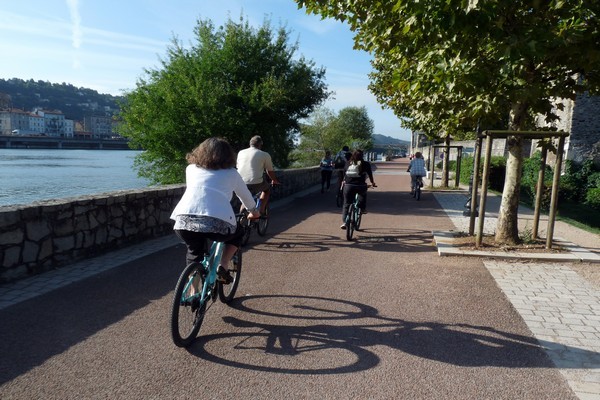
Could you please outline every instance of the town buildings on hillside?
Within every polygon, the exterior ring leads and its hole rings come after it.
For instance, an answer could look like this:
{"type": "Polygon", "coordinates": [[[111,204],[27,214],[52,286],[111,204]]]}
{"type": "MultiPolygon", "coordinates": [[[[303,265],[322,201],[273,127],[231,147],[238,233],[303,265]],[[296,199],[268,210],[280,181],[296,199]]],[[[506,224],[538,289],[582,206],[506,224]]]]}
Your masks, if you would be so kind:
{"type": "Polygon", "coordinates": [[[62,112],[57,110],[46,110],[37,108],[30,112],[18,109],[10,109],[0,110],[0,135],[44,136],[69,138],[78,137],[86,137],[104,139],[113,138],[115,135],[117,121],[109,116],[90,116],[84,118],[83,124],[66,118],[62,112]]]}

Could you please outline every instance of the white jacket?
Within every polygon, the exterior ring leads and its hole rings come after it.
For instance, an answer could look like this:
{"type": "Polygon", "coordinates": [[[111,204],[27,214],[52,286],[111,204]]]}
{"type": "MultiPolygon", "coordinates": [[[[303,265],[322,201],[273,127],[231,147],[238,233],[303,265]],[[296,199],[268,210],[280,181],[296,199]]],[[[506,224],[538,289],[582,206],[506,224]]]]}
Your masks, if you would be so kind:
{"type": "Polygon", "coordinates": [[[236,224],[235,215],[230,201],[234,192],[246,208],[250,210],[256,208],[256,203],[239,173],[234,168],[215,170],[208,170],[191,164],[186,167],[186,190],[170,217],[173,221],[179,215],[211,216],[222,220],[232,225],[236,224]]]}

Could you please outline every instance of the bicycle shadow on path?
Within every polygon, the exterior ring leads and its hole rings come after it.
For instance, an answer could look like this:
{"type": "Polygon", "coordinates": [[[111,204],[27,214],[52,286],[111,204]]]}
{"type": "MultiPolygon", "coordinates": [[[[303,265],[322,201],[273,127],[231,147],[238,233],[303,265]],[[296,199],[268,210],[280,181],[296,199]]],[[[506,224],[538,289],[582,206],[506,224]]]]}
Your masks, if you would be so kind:
{"type": "Polygon", "coordinates": [[[433,236],[431,231],[404,229],[368,228],[355,231],[353,240],[348,242],[345,238],[345,231],[340,230],[340,236],[329,235],[316,233],[295,231],[291,233],[283,232],[261,243],[255,243],[252,249],[258,252],[289,252],[298,253],[334,251],[338,248],[354,248],[368,251],[383,252],[436,252],[436,248],[432,247],[433,236]]]}
{"type": "MultiPolygon", "coordinates": [[[[246,314],[248,318],[222,317],[225,322],[236,328],[237,332],[202,336],[187,351],[204,360],[232,367],[272,373],[307,375],[318,374],[343,374],[364,371],[375,367],[382,361],[375,349],[384,346],[396,351],[422,358],[463,367],[546,368],[556,368],[544,351],[545,343],[533,338],[499,330],[489,327],[458,323],[419,322],[381,316],[376,309],[367,305],[338,299],[307,296],[258,296],[237,299],[233,306],[246,314]],[[298,302],[291,308],[321,315],[317,317],[277,314],[247,307],[246,303],[263,304],[266,298],[283,302],[298,302]],[[321,323],[302,326],[283,323],[285,319],[296,320],[300,318],[305,321],[315,320],[321,323]],[[250,320],[253,315],[275,317],[278,321],[272,324],[250,320]],[[339,311],[339,306],[355,310],[345,313],[339,311]],[[342,320],[354,322],[348,325],[339,325],[342,320]],[[313,306],[304,304],[308,300],[313,306]]],[[[567,346],[564,351],[573,351],[588,358],[592,368],[600,368],[600,354],[567,346]]],[[[571,368],[567,365],[558,368],[571,368]]]]}

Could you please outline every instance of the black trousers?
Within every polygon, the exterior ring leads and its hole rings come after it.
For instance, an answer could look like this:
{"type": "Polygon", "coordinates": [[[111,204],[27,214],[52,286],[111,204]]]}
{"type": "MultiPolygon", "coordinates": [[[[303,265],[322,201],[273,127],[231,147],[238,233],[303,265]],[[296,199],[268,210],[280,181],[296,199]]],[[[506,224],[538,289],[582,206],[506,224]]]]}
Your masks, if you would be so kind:
{"type": "Polygon", "coordinates": [[[234,232],[228,235],[208,232],[196,232],[185,230],[175,230],[175,234],[184,241],[187,247],[186,261],[186,265],[188,265],[192,262],[201,262],[206,254],[209,252],[208,244],[208,240],[227,243],[234,245],[239,248],[241,244],[243,233],[243,229],[239,224],[234,232]]]}
{"type": "Polygon", "coordinates": [[[330,184],[333,170],[321,170],[321,185],[322,189],[326,187],[328,189],[330,188],[330,184]]]}

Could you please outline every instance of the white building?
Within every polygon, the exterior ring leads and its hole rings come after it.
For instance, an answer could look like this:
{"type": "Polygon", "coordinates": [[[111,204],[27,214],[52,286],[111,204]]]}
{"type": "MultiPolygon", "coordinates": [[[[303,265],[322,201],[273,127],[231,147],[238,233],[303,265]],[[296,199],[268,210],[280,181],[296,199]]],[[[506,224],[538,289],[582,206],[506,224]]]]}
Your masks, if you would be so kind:
{"type": "Polygon", "coordinates": [[[74,133],[74,121],[66,119],[61,111],[46,111],[37,109],[33,112],[28,112],[18,109],[0,110],[0,135],[46,135],[56,137],[73,137],[74,133]]]}

